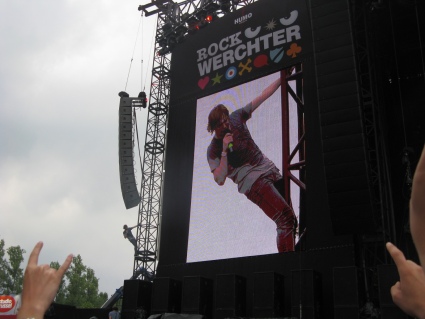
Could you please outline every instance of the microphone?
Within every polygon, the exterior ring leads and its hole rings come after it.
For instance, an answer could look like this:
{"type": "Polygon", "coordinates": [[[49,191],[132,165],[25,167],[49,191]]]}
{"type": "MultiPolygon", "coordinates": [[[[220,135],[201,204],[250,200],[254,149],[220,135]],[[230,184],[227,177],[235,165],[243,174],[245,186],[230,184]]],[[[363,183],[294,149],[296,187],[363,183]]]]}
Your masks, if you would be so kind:
{"type": "MultiPolygon", "coordinates": [[[[231,142],[228,144],[228,148],[230,152],[233,152],[233,142],[231,142]]],[[[230,129],[228,128],[226,128],[224,133],[226,134],[229,133],[231,134],[232,133],[230,129]]]]}
{"type": "Polygon", "coordinates": [[[232,152],[233,152],[233,142],[230,142],[228,145],[229,151],[232,152]]]}

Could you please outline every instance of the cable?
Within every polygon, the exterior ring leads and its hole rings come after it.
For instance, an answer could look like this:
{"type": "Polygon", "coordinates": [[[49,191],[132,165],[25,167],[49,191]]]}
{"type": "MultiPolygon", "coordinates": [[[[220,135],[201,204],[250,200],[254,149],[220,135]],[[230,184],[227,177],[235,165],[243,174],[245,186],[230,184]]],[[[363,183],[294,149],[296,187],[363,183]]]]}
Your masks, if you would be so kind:
{"type": "Polygon", "coordinates": [[[135,43],[133,49],[133,51],[130,63],[127,77],[125,85],[125,87],[124,91],[126,91],[129,77],[133,60],[135,50],[138,38],[139,30],[140,32],[140,27],[143,15],[143,13],[142,12],[140,19],[137,33],[135,43]]]}
{"type": "MultiPolygon", "coordinates": [[[[144,91],[143,76],[143,59],[142,57],[141,64],[141,88],[140,92],[143,92],[144,91]]],[[[141,41],[141,47],[142,45],[141,51],[141,55],[143,55],[143,41],[141,41]]],[[[142,23],[142,31],[141,33],[143,38],[144,31],[143,29],[144,25],[142,23]]],[[[143,16],[143,13],[142,14],[143,16]]]]}
{"type": "Polygon", "coordinates": [[[399,71],[399,67],[397,59],[397,49],[395,41],[395,37],[394,24],[392,8],[391,2],[390,1],[389,6],[391,25],[392,39],[394,54],[394,61],[396,68],[397,83],[398,89],[399,98],[403,128],[404,138],[404,146],[407,147],[407,143],[406,130],[405,123],[404,108],[403,104],[401,88],[399,71]]]}
{"type": "MultiPolygon", "coordinates": [[[[156,30],[154,28],[153,33],[154,33],[151,37],[151,42],[150,47],[148,53],[149,51],[148,61],[153,61],[152,55],[153,55],[154,50],[153,50],[155,43],[155,34],[156,30]]],[[[145,83],[143,83],[143,63],[144,61],[142,56],[141,65],[141,91],[145,91],[145,87],[146,87],[145,83]]],[[[149,67],[147,67],[146,70],[144,80],[145,78],[145,82],[146,82],[148,75],[149,67]]],[[[141,51],[143,54],[143,41],[141,41],[142,45],[142,49],[141,51]]],[[[156,20],[155,26],[157,23],[158,15],[156,20]]],[[[141,33],[144,34],[144,32],[141,33]]]]}
{"type": "Polygon", "coordinates": [[[420,52],[421,59],[422,65],[422,77],[424,81],[424,85],[425,83],[425,65],[423,48],[422,43],[422,37],[419,19],[418,7],[419,5],[417,0],[415,2],[415,6],[416,22],[418,30],[418,37],[420,52]]]}

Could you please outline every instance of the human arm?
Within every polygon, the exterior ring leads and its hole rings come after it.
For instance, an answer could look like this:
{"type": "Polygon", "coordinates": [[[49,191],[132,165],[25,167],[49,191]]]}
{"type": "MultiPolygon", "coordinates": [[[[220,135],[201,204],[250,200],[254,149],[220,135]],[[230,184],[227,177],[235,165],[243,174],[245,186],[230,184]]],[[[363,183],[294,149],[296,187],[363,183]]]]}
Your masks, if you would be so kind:
{"type": "Polygon", "coordinates": [[[232,134],[228,133],[224,136],[223,141],[223,146],[220,161],[219,166],[214,169],[213,172],[214,179],[216,183],[220,186],[224,185],[226,178],[228,174],[228,161],[227,156],[228,146],[232,141],[233,143],[233,138],[232,134]]]}
{"type": "Polygon", "coordinates": [[[425,148],[424,148],[418,163],[413,177],[412,190],[410,202],[410,226],[413,239],[419,258],[421,264],[425,273],[425,231],[424,233],[425,225],[425,148]]]}
{"type": "Polygon", "coordinates": [[[53,301],[59,288],[62,278],[72,262],[73,256],[69,255],[61,266],[57,270],[47,265],[38,265],[38,257],[43,246],[43,242],[38,242],[35,246],[29,257],[28,264],[25,270],[22,294],[21,299],[22,303],[18,313],[18,318],[27,318],[42,319],[45,313],[53,301]]]}
{"type": "Polygon", "coordinates": [[[391,287],[391,293],[394,303],[409,315],[419,319],[425,319],[425,273],[421,267],[412,261],[406,259],[403,253],[395,246],[391,243],[387,243],[386,246],[397,267],[400,279],[396,284],[391,287]]]}
{"type": "Polygon", "coordinates": [[[264,89],[260,95],[253,99],[252,104],[252,111],[256,111],[254,110],[256,109],[276,91],[281,84],[281,80],[279,77],[278,79],[268,86],[268,87],[264,89]]]}

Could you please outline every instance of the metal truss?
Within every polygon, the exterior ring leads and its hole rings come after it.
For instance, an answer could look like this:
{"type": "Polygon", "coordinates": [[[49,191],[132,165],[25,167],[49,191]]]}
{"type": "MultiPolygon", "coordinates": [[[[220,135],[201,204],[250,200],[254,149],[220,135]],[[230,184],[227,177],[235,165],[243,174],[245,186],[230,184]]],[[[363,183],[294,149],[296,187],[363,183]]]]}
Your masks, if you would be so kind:
{"type": "Polygon", "coordinates": [[[137,236],[138,253],[134,257],[133,279],[152,280],[155,275],[159,256],[159,244],[162,201],[162,192],[168,116],[170,89],[170,74],[171,54],[161,53],[162,46],[161,41],[166,37],[166,33],[170,31],[165,25],[171,25],[173,31],[185,26],[188,17],[194,16],[212,4],[216,4],[218,9],[217,13],[218,17],[257,1],[258,0],[203,0],[174,2],[170,0],[158,0],[139,6],[139,11],[143,10],[146,16],[158,14],[155,42],[155,49],[149,98],[148,115],[143,160],[142,165],[141,198],[138,221],[142,227],[138,227],[137,236]],[[223,3],[231,4],[222,11],[223,3]]]}
{"type": "MultiPolygon", "coordinates": [[[[146,16],[157,14],[160,18],[163,17],[166,21],[164,22],[173,21],[176,25],[177,28],[179,22],[184,22],[182,18],[186,15],[193,16],[211,4],[216,4],[220,6],[224,5],[228,2],[228,9],[226,12],[231,12],[257,1],[258,0],[186,0],[182,1],[162,0],[152,0],[149,4],[139,6],[139,11],[143,10],[146,16]]],[[[221,8],[217,13],[220,15],[225,13],[221,8]]]]}
{"type": "Polygon", "coordinates": [[[285,86],[282,87],[288,108],[285,109],[283,113],[283,127],[285,131],[284,141],[287,147],[284,147],[284,170],[286,173],[287,182],[285,182],[285,190],[287,190],[286,198],[289,198],[289,182],[291,181],[298,186],[302,191],[306,189],[304,172],[302,173],[306,163],[305,160],[305,140],[304,109],[303,88],[302,83],[303,77],[302,64],[300,63],[295,66],[281,72],[285,82],[285,86]],[[290,143],[289,118],[289,95],[296,105],[297,119],[298,142],[291,151],[289,147],[290,143]],[[299,177],[297,177],[290,172],[297,171],[301,173],[299,177]],[[298,153],[298,159],[295,158],[298,153]]]}
{"type": "MultiPolygon", "coordinates": [[[[281,71],[281,78],[283,79],[282,88],[282,135],[283,167],[282,171],[284,187],[284,198],[292,207],[291,192],[291,186],[298,187],[300,198],[300,205],[302,203],[306,188],[305,179],[305,168],[306,164],[305,149],[305,128],[304,117],[305,111],[303,87],[303,76],[302,63],[281,71]],[[297,132],[297,144],[291,145],[290,138],[291,132],[295,131],[290,129],[294,124],[297,132]],[[297,123],[295,124],[290,122],[290,108],[295,106],[296,110],[291,111],[296,112],[297,123]],[[296,170],[298,172],[298,176],[293,175],[296,170]]],[[[303,225],[299,226],[298,233],[299,239],[303,234],[303,225]]],[[[300,221],[303,219],[301,206],[298,217],[300,221]]]]}
{"type": "Polygon", "coordinates": [[[374,50],[370,27],[371,12],[375,8],[374,3],[380,1],[361,1],[351,0],[351,12],[353,32],[353,38],[355,45],[359,88],[362,110],[362,121],[365,140],[366,156],[369,167],[369,180],[374,209],[374,219],[376,230],[375,234],[369,235],[363,235],[358,239],[359,257],[360,266],[365,271],[366,296],[368,300],[373,299],[373,293],[370,288],[376,285],[371,281],[376,280],[376,266],[389,263],[388,256],[385,249],[385,242],[395,240],[395,226],[389,171],[389,166],[385,139],[380,121],[383,104],[380,100],[380,89],[374,61],[374,50]]]}

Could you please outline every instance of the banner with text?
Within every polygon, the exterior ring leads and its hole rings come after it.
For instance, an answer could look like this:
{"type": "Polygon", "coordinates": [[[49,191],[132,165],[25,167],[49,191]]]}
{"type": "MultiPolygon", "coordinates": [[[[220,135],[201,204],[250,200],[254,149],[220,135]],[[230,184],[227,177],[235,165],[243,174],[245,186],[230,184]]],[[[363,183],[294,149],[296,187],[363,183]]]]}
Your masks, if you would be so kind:
{"type": "Polygon", "coordinates": [[[185,41],[177,46],[172,52],[171,71],[171,100],[179,100],[183,98],[204,96],[253,79],[289,66],[305,59],[312,52],[310,22],[305,1],[295,0],[262,0],[230,13],[199,30],[194,35],[187,35],[185,41]]]}

